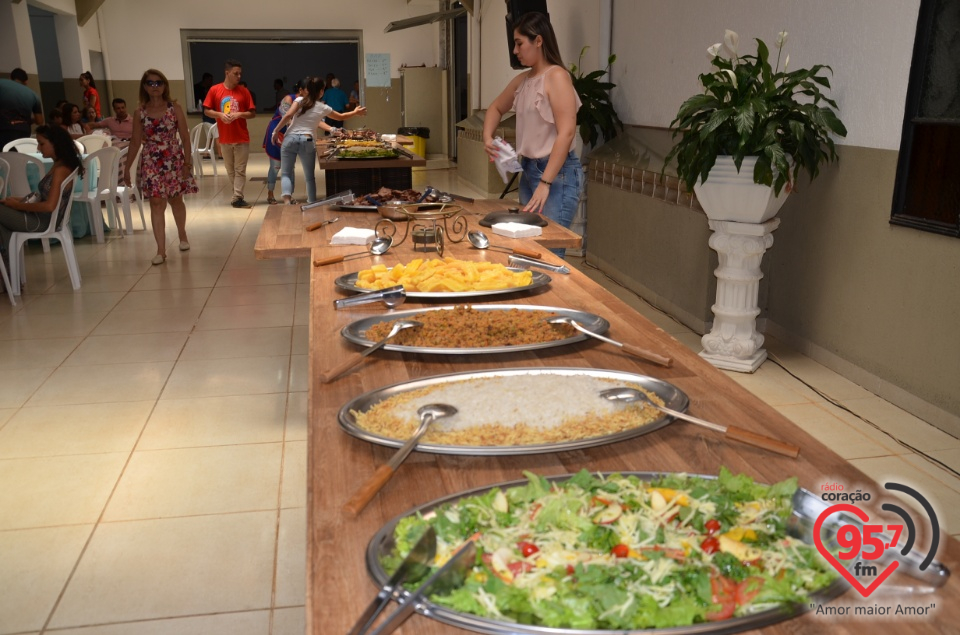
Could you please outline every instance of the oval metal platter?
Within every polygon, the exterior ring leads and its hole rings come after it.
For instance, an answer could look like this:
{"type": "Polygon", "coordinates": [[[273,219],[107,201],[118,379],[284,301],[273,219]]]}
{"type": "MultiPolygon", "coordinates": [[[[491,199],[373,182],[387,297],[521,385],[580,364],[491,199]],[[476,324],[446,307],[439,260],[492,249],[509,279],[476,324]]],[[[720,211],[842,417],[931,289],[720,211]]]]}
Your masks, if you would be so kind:
{"type": "MultiPolygon", "coordinates": [[[[406,293],[408,298],[431,299],[445,299],[456,300],[462,298],[480,298],[533,290],[548,285],[552,279],[545,273],[534,271],[530,284],[525,286],[502,289],[459,292],[421,292],[415,291],[406,293]]],[[[339,276],[334,282],[337,287],[345,290],[357,292],[367,292],[371,290],[356,286],[359,272],[339,276]]],[[[522,272],[527,270],[518,268],[508,267],[511,272],[522,272]]]]}
{"type": "MultiPolygon", "coordinates": [[[[415,609],[418,613],[446,624],[490,635],[681,635],[719,635],[761,628],[799,615],[809,610],[810,602],[786,607],[778,607],[749,615],[721,621],[658,629],[612,630],[592,630],[556,628],[494,620],[456,611],[433,603],[427,599],[420,599],[415,609]]],[[[366,568],[377,585],[384,585],[389,577],[381,565],[381,559],[395,548],[393,535],[397,522],[416,513],[429,518],[440,505],[487,492],[496,487],[503,489],[526,484],[526,479],[479,487],[441,498],[415,508],[390,520],[373,536],[366,549],[366,568]]],[[[802,488],[796,491],[793,498],[794,511],[787,524],[788,533],[808,544],[813,544],[811,535],[802,531],[803,527],[814,522],[815,518],[807,516],[808,501],[812,500],[816,508],[817,500],[815,495],[802,488]]],[[[839,578],[827,587],[809,596],[809,600],[821,603],[829,601],[843,594],[850,586],[839,578]]],[[[618,472],[625,476],[636,476],[644,481],[668,474],[660,472],[618,472]]],[[[825,522],[824,529],[835,533],[843,522],[825,522]]],[[[562,481],[574,475],[547,477],[551,481],[562,481]]],[[[692,475],[708,479],[717,478],[710,475],[692,475]]],[[[404,599],[409,598],[410,592],[404,588],[403,592],[404,599]]],[[[601,473],[606,477],[613,473],[601,473]]]]}
{"type": "MultiPolygon", "coordinates": [[[[538,343],[507,346],[465,348],[412,346],[388,343],[382,348],[393,351],[415,353],[442,354],[478,354],[518,352],[563,346],[588,339],[587,335],[576,331],[576,335],[560,340],[538,343]]],[[[377,315],[359,319],[344,327],[341,331],[342,337],[355,344],[366,347],[372,346],[375,342],[364,335],[368,329],[379,323],[402,319],[415,319],[422,314],[435,311],[454,310],[454,305],[433,308],[409,310],[377,315]]],[[[603,334],[609,329],[609,322],[600,316],[587,312],[562,308],[532,305],[470,305],[473,310],[491,312],[515,310],[524,311],[542,311],[572,318],[592,333],[603,334]]]]}
{"type": "MultiPolygon", "coordinates": [[[[338,414],[338,421],[343,430],[354,437],[388,447],[401,447],[405,440],[385,437],[360,428],[352,411],[363,412],[378,402],[403,393],[428,387],[480,378],[531,376],[542,377],[545,384],[549,384],[552,377],[584,375],[594,378],[610,379],[619,382],[638,384],[661,398],[667,408],[685,412],[689,405],[689,398],[679,388],[667,382],[652,377],[621,371],[586,368],[513,368],[511,369],[472,371],[434,376],[387,386],[360,395],[342,406],[338,414]]],[[[418,443],[416,451],[440,454],[482,456],[522,455],[575,450],[617,442],[650,433],[670,424],[675,419],[667,415],[663,415],[648,424],[611,434],[560,442],[525,445],[486,446],[446,445],[423,442],[418,443]]],[[[546,392],[530,396],[532,400],[543,399],[546,392]]],[[[461,413],[467,413],[459,404],[451,404],[461,408],[461,413]]]]}

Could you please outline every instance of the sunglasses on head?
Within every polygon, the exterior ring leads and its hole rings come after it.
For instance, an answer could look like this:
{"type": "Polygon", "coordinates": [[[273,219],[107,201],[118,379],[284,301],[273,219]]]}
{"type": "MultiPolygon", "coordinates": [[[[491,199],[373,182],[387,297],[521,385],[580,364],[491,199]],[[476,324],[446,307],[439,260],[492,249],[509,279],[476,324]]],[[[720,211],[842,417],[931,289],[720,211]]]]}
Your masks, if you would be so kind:
{"type": "Polygon", "coordinates": [[[162,80],[144,80],[144,84],[151,87],[159,87],[164,85],[166,83],[162,80]]]}

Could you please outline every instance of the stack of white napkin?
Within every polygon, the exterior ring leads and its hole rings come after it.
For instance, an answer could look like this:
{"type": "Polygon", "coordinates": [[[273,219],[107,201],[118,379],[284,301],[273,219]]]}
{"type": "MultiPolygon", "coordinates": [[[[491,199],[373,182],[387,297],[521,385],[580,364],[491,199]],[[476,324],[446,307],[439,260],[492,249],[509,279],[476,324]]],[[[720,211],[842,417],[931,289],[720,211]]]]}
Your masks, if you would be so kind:
{"type": "Polygon", "coordinates": [[[375,230],[361,228],[345,227],[335,234],[331,240],[331,245],[365,245],[373,241],[375,237],[375,230]]]}
{"type": "Polygon", "coordinates": [[[497,223],[492,225],[492,229],[494,233],[503,236],[514,238],[522,238],[542,235],[542,228],[538,226],[514,222],[507,222],[505,223],[497,223]]]}

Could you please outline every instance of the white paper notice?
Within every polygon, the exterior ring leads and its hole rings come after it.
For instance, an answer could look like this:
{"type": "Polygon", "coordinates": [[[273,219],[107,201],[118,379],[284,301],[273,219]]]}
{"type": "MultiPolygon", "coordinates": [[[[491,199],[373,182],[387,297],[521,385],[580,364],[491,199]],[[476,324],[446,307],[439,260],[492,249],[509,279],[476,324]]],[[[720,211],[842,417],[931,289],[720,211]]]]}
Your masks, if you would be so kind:
{"type": "Polygon", "coordinates": [[[391,86],[390,57],[390,53],[367,53],[365,56],[365,65],[366,87],[384,87],[388,88],[391,86]]]}

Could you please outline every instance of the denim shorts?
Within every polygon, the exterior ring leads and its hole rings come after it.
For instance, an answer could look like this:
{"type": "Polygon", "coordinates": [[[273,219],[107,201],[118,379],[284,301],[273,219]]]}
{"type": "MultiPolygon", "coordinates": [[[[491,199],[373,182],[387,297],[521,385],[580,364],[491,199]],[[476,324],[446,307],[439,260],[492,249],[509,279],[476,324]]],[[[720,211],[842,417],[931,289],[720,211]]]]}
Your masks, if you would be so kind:
{"type": "MultiPolygon", "coordinates": [[[[542,211],[546,217],[568,228],[572,223],[577,212],[584,182],[584,172],[579,159],[572,150],[568,155],[560,171],[553,180],[548,197],[542,211]]],[[[538,159],[522,157],[521,162],[522,172],[519,188],[519,198],[521,205],[525,205],[532,197],[534,191],[538,185],[549,160],[549,156],[538,159]]]]}

